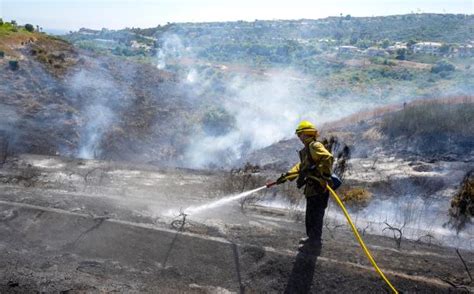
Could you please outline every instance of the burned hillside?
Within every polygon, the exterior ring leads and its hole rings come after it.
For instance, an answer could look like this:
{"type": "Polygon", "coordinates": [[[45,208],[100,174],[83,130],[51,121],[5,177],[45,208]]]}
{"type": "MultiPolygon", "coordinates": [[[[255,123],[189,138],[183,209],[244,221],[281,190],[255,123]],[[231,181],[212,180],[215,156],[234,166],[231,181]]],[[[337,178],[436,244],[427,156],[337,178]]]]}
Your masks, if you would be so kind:
{"type": "MultiPolygon", "coordinates": [[[[415,43],[402,54],[410,60],[399,60],[400,53],[369,57],[370,50],[349,55],[323,40],[283,40],[283,48],[245,42],[248,49],[207,44],[209,50],[203,58],[200,45],[225,35],[228,25],[238,37],[246,38],[233,23],[220,23],[159,26],[159,36],[152,30],[81,30],[70,35],[80,38],[74,45],[62,39],[37,32],[10,30],[6,37],[0,29],[0,137],[0,292],[83,292],[244,293],[389,292],[349,229],[341,209],[331,199],[323,221],[323,250],[314,255],[298,251],[298,240],[305,235],[305,197],[292,181],[277,184],[276,180],[299,160],[297,151],[303,147],[294,134],[297,123],[309,118],[323,135],[319,138],[336,159],[332,169],[344,182],[337,192],[343,200],[359,232],[385,274],[401,292],[458,293],[473,291],[472,196],[473,129],[472,56],[454,56],[445,63],[440,56],[414,52],[415,43]],[[285,56],[276,66],[260,57],[268,53],[285,56]],[[101,35],[116,41],[121,45],[105,50],[96,44],[111,46],[101,35]],[[135,38],[149,46],[143,48],[135,38]]],[[[453,17],[465,31],[473,17],[453,17]]],[[[258,36],[258,21],[244,25],[258,36]]],[[[373,40],[372,44],[396,45],[395,40],[373,40]]],[[[283,22],[282,33],[295,29],[283,22]]],[[[341,26],[349,25],[352,19],[340,19],[341,26]]]]}
{"type": "MultiPolygon", "coordinates": [[[[216,209],[192,213],[185,217],[171,212],[190,205],[199,205],[220,199],[226,186],[221,172],[201,172],[179,169],[162,169],[147,165],[64,158],[52,156],[24,155],[10,157],[0,170],[0,249],[0,288],[2,292],[17,293],[37,291],[56,292],[64,291],[77,292],[117,291],[122,292],[183,292],[190,293],[290,291],[325,292],[341,291],[372,292],[384,292],[388,290],[373,270],[347,228],[330,217],[326,219],[323,236],[325,244],[321,256],[312,258],[296,253],[296,241],[302,234],[303,226],[300,219],[291,210],[274,208],[254,202],[243,207],[238,203],[229,203],[216,209]]],[[[373,228],[361,227],[361,232],[370,246],[375,258],[398,290],[423,293],[462,293],[472,290],[463,262],[453,249],[437,245],[438,239],[407,240],[404,235],[398,249],[391,236],[383,237],[370,233],[373,228]]],[[[471,252],[462,248],[459,252],[469,270],[473,265],[471,252]]],[[[275,191],[266,190],[256,198],[271,200],[275,191]]]]}
{"type": "Polygon", "coordinates": [[[9,70],[7,59],[0,60],[2,66],[0,87],[1,113],[1,136],[8,148],[7,153],[15,154],[24,152],[53,155],[58,154],[88,158],[117,159],[125,160],[166,162],[179,160],[190,132],[203,115],[202,104],[195,103],[171,73],[158,70],[150,65],[124,61],[117,58],[90,54],[79,50],[62,40],[42,36],[38,41],[21,44],[16,48],[18,56],[18,70],[9,70]]]}

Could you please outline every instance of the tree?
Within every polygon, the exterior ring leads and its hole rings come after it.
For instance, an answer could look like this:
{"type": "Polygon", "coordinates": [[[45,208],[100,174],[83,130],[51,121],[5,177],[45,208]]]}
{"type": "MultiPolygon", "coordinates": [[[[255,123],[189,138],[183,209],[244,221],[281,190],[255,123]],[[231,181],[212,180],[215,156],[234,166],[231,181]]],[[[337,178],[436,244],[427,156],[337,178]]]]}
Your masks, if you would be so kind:
{"type": "Polygon", "coordinates": [[[2,18],[0,18],[0,25],[3,25],[4,23],[2,18]]]}
{"type": "Polygon", "coordinates": [[[25,28],[28,32],[34,32],[34,30],[35,30],[33,25],[31,24],[27,24],[26,23],[25,28]]]}
{"type": "Polygon", "coordinates": [[[353,45],[357,44],[358,40],[359,42],[358,35],[354,34],[352,34],[350,38],[350,44],[353,45]]]}
{"type": "Polygon", "coordinates": [[[390,46],[390,40],[386,39],[384,39],[381,44],[382,49],[383,48],[388,48],[386,47],[390,46]]]}
{"type": "Polygon", "coordinates": [[[11,25],[16,26],[17,24],[17,22],[15,20],[11,20],[10,24],[11,22],[11,25]]]}
{"type": "Polygon", "coordinates": [[[407,43],[407,47],[409,48],[413,48],[411,47],[417,43],[417,41],[413,39],[410,39],[407,43]]]}
{"type": "Polygon", "coordinates": [[[452,64],[444,60],[442,60],[437,62],[436,63],[436,64],[432,66],[431,71],[433,73],[450,72],[455,70],[455,66],[452,64]]]}
{"type": "Polygon", "coordinates": [[[18,70],[19,68],[19,64],[17,60],[10,60],[9,63],[9,68],[14,71],[18,70]]]}
{"type": "Polygon", "coordinates": [[[445,54],[449,53],[450,49],[451,51],[451,47],[450,45],[445,43],[446,44],[442,44],[439,49],[439,52],[443,54],[445,54]]]}
{"type": "Polygon", "coordinates": [[[397,54],[395,58],[398,60],[405,60],[406,58],[406,49],[402,48],[396,51],[396,55],[397,54]]]}

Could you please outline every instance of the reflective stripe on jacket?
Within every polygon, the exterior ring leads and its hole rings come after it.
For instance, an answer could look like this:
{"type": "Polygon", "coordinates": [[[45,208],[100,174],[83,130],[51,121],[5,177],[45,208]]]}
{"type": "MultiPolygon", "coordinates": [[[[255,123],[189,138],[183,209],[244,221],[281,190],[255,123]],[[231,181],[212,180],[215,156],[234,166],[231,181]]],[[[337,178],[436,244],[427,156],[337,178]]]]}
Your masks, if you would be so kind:
{"type": "Polygon", "coordinates": [[[331,153],[325,148],[323,144],[315,140],[299,151],[300,161],[289,170],[287,178],[289,180],[295,180],[299,175],[302,170],[306,175],[307,181],[304,192],[305,196],[308,197],[318,194],[325,191],[327,182],[330,178],[332,173],[333,157],[331,153]]]}

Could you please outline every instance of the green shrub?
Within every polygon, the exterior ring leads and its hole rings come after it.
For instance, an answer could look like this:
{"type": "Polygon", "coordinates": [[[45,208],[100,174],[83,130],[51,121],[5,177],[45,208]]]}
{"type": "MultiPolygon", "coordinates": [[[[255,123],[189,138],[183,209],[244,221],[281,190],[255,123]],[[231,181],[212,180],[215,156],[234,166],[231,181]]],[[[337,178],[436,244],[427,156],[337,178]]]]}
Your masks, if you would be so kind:
{"type": "Polygon", "coordinates": [[[0,58],[4,58],[5,55],[4,51],[0,51],[0,58]]]}
{"type": "Polygon", "coordinates": [[[19,68],[19,62],[16,60],[10,60],[9,63],[9,68],[12,70],[18,70],[19,68]]]}
{"type": "Polygon", "coordinates": [[[219,136],[227,133],[234,128],[235,122],[235,118],[223,108],[215,108],[208,111],[204,116],[202,121],[204,130],[207,134],[219,136]]]}
{"type": "Polygon", "coordinates": [[[3,19],[1,17],[0,19],[0,25],[3,25],[4,23],[3,19]]]}
{"type": "Polygon", "coordinates": [[[443,60],[436,62],[436,64],[432,66],[431,71],[433,73],[448,72],[453,71],[455,70],[455,66],[452,64],[444,60],[443,60]]]}
{"type": "Polygon", "coordinates": [[[27,24],[23,27],[25,27],[25,31],[26,30],[29,32],[34,32],[34,26],[31,24],[27,24]]]}
{"type": "Polygon", "coordinates": [[[406,49],[398,49],[396,53],[397,54],[395,58],[398,60],[404,60],[406,59],[406,55],[407,53],[406,49]]]}
{"type": "Polygon", "coordinates": [[[385,59],[383,62],[384,65],[393,66],[397,64],[392,60],[385,59]]]}

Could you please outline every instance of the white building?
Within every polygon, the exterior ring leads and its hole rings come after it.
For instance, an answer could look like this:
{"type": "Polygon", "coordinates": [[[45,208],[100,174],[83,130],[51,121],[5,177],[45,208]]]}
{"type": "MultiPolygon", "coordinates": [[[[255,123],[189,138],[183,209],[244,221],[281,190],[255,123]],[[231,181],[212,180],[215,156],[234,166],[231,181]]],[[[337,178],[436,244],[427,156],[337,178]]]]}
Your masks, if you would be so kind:
{"type": "Polygon", "coordinates": [[[456,50],[457,50],[457,55],[463,57],[467,57],[474,56],[474,46],[470,44],[466,44],[468,45],[463,45],[459,46],[456,50]]]}
{"type": "Polygon", "coordinates": [[[372,57],[379,56],[384,57],[382,56],[387,56],[388,54],[384,49],[376,47],[370,47],[365,50],[365,54],[372,57]]]}
{"type": "Polygon", "coordinates": [[[338,52],[342,54],[348,54],[357,53],[359,51],[357,47],[353,46],[341,46],[338,48],[338,52]]]}
{"type": "Polygon", "coordinates": [[[442,45],[441,43],[435,42],[418,42],[420,43],[416,43],[413,47],[413,52],[416,53],[420,53],[437,55],[440,53],[439,50],[442,45]]]}
{"type": "Polygon", "coordinates": [[[399,50],[408,50],[407,43],[400,42],[396,42],[394,45],[387,47],[387,51],[392,54],[397,52],[399,50]]]}
{"type": "Polygon", "coordinates": [[[151,47],[148,45],[138,42],[134,40],[132,40],[131,43],[131,48],[136,50],[139,49],[144,49],[146,51],[151,50],[151,47]]]}

